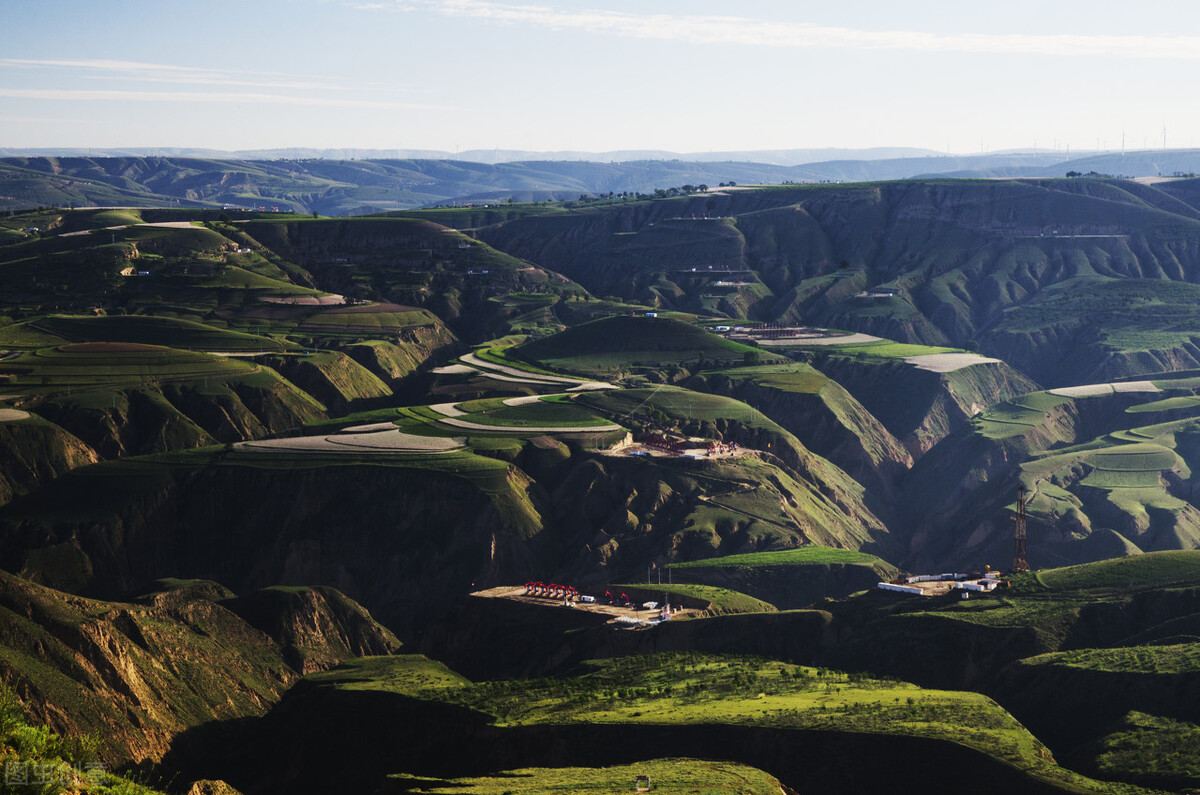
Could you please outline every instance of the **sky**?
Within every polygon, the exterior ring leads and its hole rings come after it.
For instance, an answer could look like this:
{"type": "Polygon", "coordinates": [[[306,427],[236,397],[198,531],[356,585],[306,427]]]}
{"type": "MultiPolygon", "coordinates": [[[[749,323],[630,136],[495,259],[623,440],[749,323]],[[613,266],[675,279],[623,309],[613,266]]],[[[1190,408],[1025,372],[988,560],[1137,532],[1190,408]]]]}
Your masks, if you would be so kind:
{"type": "Polygon", "coordinates": [[[154,0],[6,0],[0,35],[0,147],[193,147],[232,150],[296,147],[381,149],[587,151],[650,149],[687,152],[828,147],[914,147],[965,154],[1013,149],[1133,149],[1164,147],[1176,148],[1200,146],[1200,2],[1187,1],[931,0],[758,1],[658,0],[256,0],[185,2],[154,0]]]}

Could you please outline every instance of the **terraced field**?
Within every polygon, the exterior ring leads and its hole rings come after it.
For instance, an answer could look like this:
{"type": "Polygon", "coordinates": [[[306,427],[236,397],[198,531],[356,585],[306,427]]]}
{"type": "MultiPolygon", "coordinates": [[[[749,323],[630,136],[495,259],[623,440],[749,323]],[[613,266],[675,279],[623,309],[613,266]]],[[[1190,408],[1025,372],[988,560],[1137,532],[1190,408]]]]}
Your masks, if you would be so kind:
{"type": "Polygon", "coordinates": [[[672,569],[693,569],[715,567],[749,568],[778,567],[837,564],[861,564],[872,565],[884,563],[877,556],[862,552],[813,545],[794,549],[730,555],[724,557],[698,560],[671,564],[672,569]]]}
{"type": "Polygon", "coordinates": [[[700,421],[735,420],[754,427],[769,427],[775,425],[759,412],[746,404],[731,398],[697,392],[673,386],[663,386],[652,388],[636,388],[582,395],[579,400],[585,405],[594,407],[612,415],[631,418],[648,416],[648,411],[658,411],[670,417],[700,421]]]}
{"type": "Polygon", "coordinates": [[[657,372],[665,366],[692,366],[706,363],[710,366],[728,366],[755,361],[784,362],[783,358],[744,344],[728,340],[686,323],[659,317],[608,317],[571,327],[556,335],[528,343],[520,348],[522,356],[550,368],[608,378],[622,374],[657,372]]]}
{"type": "Polygon", "coordinates": [[[437,319],[426,310],[415,307],[384,303],[325,310],[308,318],[296,329],[301,332],[315,333],[324,336],[336,335],[353,337],[374,336],[394,336],[403,329],[438,323],[437,319]]]}
{"type": "Polygon", "coordinates": [[[284,349],[286,344],[268,337],[240,332],[183,319],[147,316],[71,316],[53,315],[23,325],[31,329],[64,341],[133,343],[163,346],[182,349],[221,352],[266,352],[284,349]]]}
{"type": "Polygon", "coordinates": [[[6,383],[6,390],[28,394],[56,393],[72,389],[81,391],[100,388],[111,389],[149,384],[231,378],[253,374],[259,370],[258,366],[225,357],[137,343],[89,342],[71,343],[54,348],[28,352],[0,363],[0,373],[11,376],[6,383]]]}

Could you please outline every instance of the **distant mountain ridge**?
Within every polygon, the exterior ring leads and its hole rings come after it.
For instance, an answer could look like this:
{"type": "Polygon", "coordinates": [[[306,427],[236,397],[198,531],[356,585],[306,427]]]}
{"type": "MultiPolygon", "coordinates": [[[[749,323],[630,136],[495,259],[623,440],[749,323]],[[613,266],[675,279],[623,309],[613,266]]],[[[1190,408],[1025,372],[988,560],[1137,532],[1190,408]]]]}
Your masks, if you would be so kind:
{"type": "MultiPolygon", "coordinates": [[[[1027,178],[1063,177],[1069,171],[1137,177],[1195,173],[1200,170],[1200,149],[1094,154],[1069,161],[1063,152],[998,153],[974,156],[912,155],[924,150],[864,150],[853,153],[861,159],[838,159],[792,165],[715,158],[722,155],[759,155],[780,161],[797,159],[803,151],[817,157],[843,150],[788,150],[760,153],[717,153],[695,160],[656,157],[619,161],[564,159],[569,153],[542,154],[549,159],[487,163],[464,159],[481,153],[462,153],[462,159],[325,159],[312,153],[348,154],[359,150],[289,150],[295,157],[267,159],[231,159],[170,154],[201,150],[161,150],[169,154],[146,156],[29,156],[0,158],[0,211],[48,206],[217,207],[264,209],[343,216],[367,214],[448,204],[569,200],[612,193],[645,193],[673,187],[822,182],[870,182],[924,177],[1027,178]],[[900,152],[910,156],[867,159],[900,152]]],[[[672,153],[611,153],[595,157],[668,154],[672,153]]]]}
{"type": "Polygon", "coordinates": [[[831,147],[764,150],[729,150],[683,153],[656,149],[603,151],[562,150],[550,151],[500,149],[476,149],[457,151],[426,149],[385,149],[296,147],[246,150],[227,150],[181,147],[54,147],[43,148],[0,147],[0,157],[189,157],[248,160],[298,159],[350,160],[406,160],[417,159],[452,160],[491,164],[528,161],[561,161],[622,162],[645,160],[683,160],[691,162],[741,161],[783,166],[791,166],[833,160],[872,160],[941,156],[945,153],[927,149],[906,147],[880,147],[861,149],[831,147]]]}

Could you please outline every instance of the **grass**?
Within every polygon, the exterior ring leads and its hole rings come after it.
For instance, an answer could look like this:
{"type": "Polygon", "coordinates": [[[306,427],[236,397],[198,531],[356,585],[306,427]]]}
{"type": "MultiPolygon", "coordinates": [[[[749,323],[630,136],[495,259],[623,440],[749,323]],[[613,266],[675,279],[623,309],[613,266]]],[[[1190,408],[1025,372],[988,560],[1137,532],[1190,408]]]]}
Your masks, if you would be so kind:
{"type": "Polygon", "coordinates": [[[776,612],[777,608],[769,603],[734,590],[712,586],[691,584],[629,584],[613,584],[616,588],[635,588],[654,592],[695,598],[709,602],[708,614],[715,615],[770,612],[776,612]]]}
{"type": "Polygon", "coordinates": [[[781,789],[779,780],[756,768],[731,762],[672,758],[642,761],[634,764],[599,767],[528,768],[506,771],[494,776],[485,776],[442,781],[412,776],[392,776],[389,780],[398,784],[407,784],[431,795],[452,795],[467,792],[477,795],[544,795],[548,793],[626,793],[632,791],[637,777],[646,776],[655,795],[779,795],[781,789]]]}
{"type": "Polygon", "coordinates": [[[242,267],[230,265],[210,279],[203,282],[200,286],[207,289],[236,288],[251,290],[282,296],[306,296],[319,297],[327,294],[317,290],[303,287],[253,272],[242,267]]]}
{"type": "Polygon", "coordinates": [[[1064,666],[1069,668],[1110,673],[1169,675],[1200,672],[1200,643],[1182,643],[1171,645],[1150,645],[1110,648],[1090,648],[1040,655],[1022,660],[1021,664],[1033,666],[1044,665],[1064,666]]]}
{"type": "Polygon", "coordinates": [[[1176,410],[1200,406],[1200,396],[1177,396],[1140,404],[1127,408],[1125,412],[1130,414],[1176,410]]]}
{"type": "Polygon", "coordinates": [[[152,383],[226,379],[250,375],[259,371],[258,366],[233,359],[195,352],[126,343],[73,343],[54,348],[28,352],[0,363],[0,373],[11,375],[4,388],[27,393],[60,392],[73,389],[81,391],[103,388],[107,389],[152,383]]]}
{"type": "Polygon", "coordinates": [[[231,352],[276,351],[284,346],[278,341],[267,337],[224,329],[189,320],[149,316],[76,316],[52,315],[27,324],[35,330],[64,340],[98,342],[124,342],[166,346],[176,348],[231,352]]]}
{"type": "Polygon", "coordinates": [[[5,781],[1,791],[8,792],[55,793],[61,792],[90,793],[97,795],[155,795],[158,791],[114,774],[95,757],[95,739],[86,737],[65,737],[55,733],[46,726],[30,724],[16,695],[5,685],[0,690],[0,755],[3,759],[5,781]]]}
{"type": "Polygon", "coordinates": [[[735,420],[752,427],[779,429],[776,425],[751,406],[732,398],[698,392],[674,386],[661,386],[656,388],[628,389],[581,394],[578,401],[606,412],[620,416],[647,416],[657,411],[675,420],[713,421],[721,419],[735,420]]]}
{"type": "Polygon", "coordinates": [[[437,324],[438,320],[425,309],[391,304],[377,304],[369,306],[357,306],[323,311],[308,318],[298,327],[298,331],[328,335],[362,336],[381,335],[393,335],[405,328],[437,324]]]}
{"type": "Polygon", "coordinates": [[[515,355],[516,344],[510,343],[497,345],[489,344],[476,348],[473,352],[476,357],[482,361],[489,363],[517,369],[534,374],[558,376],[563,375],[536,366],[525,360],[515,355]]]}
{"type": "MultiPolygon", "coordinates": [[[[902,359],[915,356],[951,353],[966,353],[963,349],[894,342],[889,340],[883,340],[876,342],[855,343],[844,345],[823,345],[818,347],[822,350],[827,350],[832,354],[883,359],[902,359]]],[[[798,344],[794,347],[804,347],[798,344]]]]}
{"type": "Polygon", "coordinates": [[[41,329],[29,321],[0,326],[0,348],[11,349],[35,349],[49,347],[65,343],[66,339],[41,329]]]}
{"type": "Polygon", "coordinates": [[[1035,392],[1011,398],[991,407],[978,416],[972,419],[972,424],[978,433],[989,439],[1001,439],[1020,435],[1042,424],[1048,412],[1057,407],[1072,402],[1073,398],[1055,395],[1048,392],[1035,392]]]}
{"type": "Polygon", "coordinates": [[[403,654],[384,657],[368,657],[351,659],[330,670],[309,675],[309,681],[342,690],[354,691],[367,690],[401,690],[411,696],[451,688],[461,688],[470,684],[469,680],[457,674],[441,663],[417,654],[403,654]]]}
{"type": "Polygon", "coordinates": [[[609,376],[637,370],[656,371],[668,365],[681,366],[685,363],[690,365],[727,366],[749,360],[783,362],[783,357],[722,338],[690,324],[665,318],[629,317],[614,316],[592,321],[569,328],[552,336],[523,345],[520,350],[522,356],[550,368],[609,376]]]}
{"type": "Polygon", "coordinates": [[[1169,585],[1200,584],[1200,551],[1161,551],[1062,568],[1039,571],[1035,576],[1039,584],[1052,591],[1061,591],[1160,587],[1169,585]]]}
{"type": "Polygon", "coordinates": [[[457,408],[467,414],[463,419],[471,422],[490,425],[519,427],[592,426],[602,426],[611,424],[586,407],[575,403],[544,399],[513,406],[504,405],[502,399],[484,399],[469,401],[458,404],[457,408]]]}
{"type": "Polygon", "coordinates": [[[734,381],[750,381],[761,386],[777,389],[781,391],[808,394],[817,394],[829,383],[830,379],[822,373],[809,365],[800,363],[755,366],[709,371],[704,373],[724,376],[734,381]]]}
{"type": "Polygon", "coordinates": [[[430,687],[425,665],[410,675],[411,662],[397,663],[398,675],[383,673],[372,683],[358,682],[363,688],[446,701],[491,715],[498,726],[586,724],[645,725],[719,725],[892,734],[940,739],[962,744],[1076,791],[1105,791],[1106,786],[1055,766],[1047,749],[1002,708],[982,694],[924,689],[905,682],[757,659],[677,653],[592,661],[577,676],[445,686],[437,682],[430,687]]]}
{"type": "Polygon", "coordinates": [[[1200,725],[1131,711],[1104,737],[1099,741],[1094,764],[1099,774],[1108,777],[1139,780],[1178,790],[1185,785],[1193,787],[1200,783],[1200,725]]]}
{"type": "Polygon", "coordinates": [[[875,565],[883,562],[876,556],[861,552],[813,545],[787,550],[750,553],[670,564],[671,568],[682,569],[720,567],[741,568],[755,568],[776,566],[837,565],[875,565]]]}

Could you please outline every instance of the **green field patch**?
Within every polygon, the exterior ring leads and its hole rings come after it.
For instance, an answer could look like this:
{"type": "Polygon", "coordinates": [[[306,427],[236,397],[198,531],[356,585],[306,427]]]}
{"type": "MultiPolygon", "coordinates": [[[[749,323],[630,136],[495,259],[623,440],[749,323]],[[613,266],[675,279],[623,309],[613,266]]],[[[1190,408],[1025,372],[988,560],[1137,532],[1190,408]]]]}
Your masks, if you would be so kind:
{"type": "Polygon", "coordinates": [[[1102,470],[1097,469],[1081,480],[1080,485],[1109,490],[1119,488],[1151,489],[1161,485],[1160,475],[1159,471],[1102,470]]]}
{"type": "Polygon", "coordinates": [[[783,791],[778,779],[756,768],[731,762],[690,759],[669,758],[640,761],[632,764],[602,767],[523,768],[503,772],[494,776],[432,780],[425,776],[394,775],[388,779],[401,786],[419,787],[419,791],[431,795],[545,795],[549,793],[620,793],[633,791],[639,777],[644,777],[651,791],[657,795],[778,795],[783,791]]]}
{"type": "MultiPolygon", "coordinates": [[[[247,448],[236,448],[216,462],[221,465],[250,467],[258,469],[316,469],[352,466],[371,466],[423,470],[456,477],[467,481],[483,492],[495,495],[509,493],[510,465],[503,461],[466,450],[439,454],[425,454],[418,452],[398,452],[394,454],[365,453],[359,454],[338,452],[327,454],[304,452],[289,453],[269,452],[247,448]]],[[[174,463],[188,463],[188,459],[180,459],[174,463]]],[[[169,461],[156,455],[155,460],[169,461]]]]}
{"type": "Polygon", "coordinates": [[[501,399],[486,399],[465,402],[457,405],[457,409],[468,414],[460,419],[479,424],[516,427],[595,426],[608,426],[610,422],[585,406],[574,403],[551,400],[539,400],[512,406],[505,405],[501,399]]]}
{"type": "Polygon", "coordinates": [[[561,376],[561,373],[554,373],[543,368],[538,367],[516,354],[518,343],[496,344],[489,344],[476,348],[473,352],[478,359],[484,362],[517,369],[537,375],[546,375],[561,376]]]}
{"type": "Polygon", "coordinates": [[[1118,471],[1158,471],[1170,469],[1175,466],[1178,460],[1174,452],[1158,445],[1142,443],[1122,446],[1109,451],[1096,452],[1089,457],[1088,462],[1099,469],[1118,471]]]}
{"type": "Polygon", "coordinates": [[[743,367],[710,371],[704,373],[724,376],[734,381],[750,381],[761,386],[776,389],[781,391],[808,394],[819,393],[831,380],[817,369],[802,363],[743,367]]]}
{"type": "Polygon", "coordinates": [[[216,327],[184,319],[134,315],[114,316],[74,316],[54,315],[34,321],[32,325],[39,331],[73,341],[124,342],[158,345],[176,348],[232,352],[276,351],[285,346],[278,341],[270,338],[216,327]]]}
{"type": "Polygon", "coordinates": [[[694,568],[728,567],[735,568],[753,568],[777,566],[818,566],[843,564],[848,565],[867,565],[886,564],[876,556],[856,551],[814,545],[794,549],[741,554],[670,564],[671,568],[685,569],[694,568]]]}
{"type": "Polygon", "coordinates": [[[383,657],[363,657],[349,660],[330,670],[309,675],[309,681],[342,690],[356,691],[365,690],[382,690],[386,692],[398,692],[416,696],[430,691],[462,687],[470,684],[469,680],[452,671],[443,664],[419,654],[402,654],[383,657]]]}
{"type": "Polygon", "coordinates": [[[299,286],[285,281],[260,274],[235,265],[229,265],[221,270],[211,278],[202,282],[197,286],[208,289],[234,288],[257,291],[282,296],[306,296],[319,297],[327,294],[317,290],[299,286]]]}
{"type": "Polygon", "coordinates": [[[100,387],[110,388],[155,383],[235,378],[250,375],[260,370],[259,366],[230,358],[169,348],[131,343],[94,342],[90,343],[72,343],[53,348],[24,353],[0,363],[0,375],[9,375],[5,387],[25,393],[59,392],[70,389],[83,391],[100,387]]]}
{"type": "Polygon", "coordinates": [[[989,408],[972,420],[972,424],[978,433],[989,439],[1001,439],[1020,435],[1041,425],[1045,419],[1046,413],[1058,406],[1071,402],[1072,398],[1054,395],[1048,392],[1036,392],[1022,395],[1003,401],[989,408]]]}
{"type": "Polygon", "coordinates": [[[1169,675],[1200,672],[1200,643],[1183,643],[1171,645],[1149,645],[1109,648],[1088,648],[1040,655],[1022,660],[1020,664],[1031,666],[1048,665],[1112,673],[1123,673],[1169,675]]]}
{"type": "Polygon", "coordinates": [[[1185,409],[1200,406],[1200,396],[1176,396],[1128,407],[1125,411],[1130,414],[1185,409]]]}
{"type": "Polygon", "coordinates": [[[589,662],[583,672],[571,677],[491,682],[426,691],[437,699],[492,715],[499,727],[573,724],[660,725],[721,725],[879,733],[943,739],[962,744],[1076,791],[1104,791],[1104,785],[1055,766],[1047,749],[1003,709],[982,694],[922,689],[910,684],[861,675],[755,659],[682,653],[647,655],[589,662]]]}
{"type": "Polygon", "coordinates": [[[0,326],[0,348],[11,349],[33,349],[49,347],[64,343],[68,340],[38,328],[32,320],[8,325],[0,326]]]}
{"type": "Polygon", "coordinates": [[[1185,785],[1193,788],[1200,783],[1200,725],[1131,711],[1098,742],[1094,764],[1100,775],[1121,779],[1131,778],[1178,791],[1185,785]]]}
{"type": "Polygon", "coordinates": [[[885,359],[904,359],[909,357],[936,354],[955,353],[966,353],[963,349],[935,346],[929,346],[907,343],[901,343],[888,340],[881,340],[877,342],[853,343],[843,345],[831,344],[820,346],[820,350],[827,350],[833,354],[860,357],[865,357],[885,359]]]}
{"type": "Polygon", "coordinates": [[[519,353],[526,358],[550,368],[608,376],[635,371],[658,371],[664,366],[698,365],[727,366],[750,361],[786,361],[776,354],[722,338],[690,324],[659,317],[628,317],[614,316],[588,322],[522,346],[519,353]]]}
{"type": "Polygon", "coordinates": [[[139,211],[131,209],[112,209],[96,212],[90,219],[91,224],[101,228],[110,226],[131,225],[143,223],[143,219],[139,211]]]}
{"type": "Polygon", "coordinates": [[[611,586],[617,588],[635,588],[650,592],[689,597],[706,601],[711,605],[707,612],[712,615],[772,612],[777,612],[777,608],[769,603],[734,590],[713,586],[693,584],[618,584],[611,586]]]}
{"type": "Polygon", "coordinates": [[[437,319],[426,310],[420,308],[384,303],[340,308],[323,311],[307,318],[297,329],[314,333],[354,336],[375,335],[392,335],[405,328],[438,324],[437,319]]]}
{"type": "Polygon", "coordinates": [[[1035,575],[1038,582],[1052,591],[1161,587],[1188,584],[1200,584],[1200,551],[1161,551],[1074,566],[1040,571],[1035,575]]]}
{"type": "Polygon", "coordinates": [[[650,408],[675,419],[714,421],[719,419],[736,420],[748,426],[778,429],[776,425],[751,406],[732,398],[704,393],[673,386],[662,386],[655,388],[624,389],[581,394],[577,401],[614,415],[646,417],[650,408]]]}

